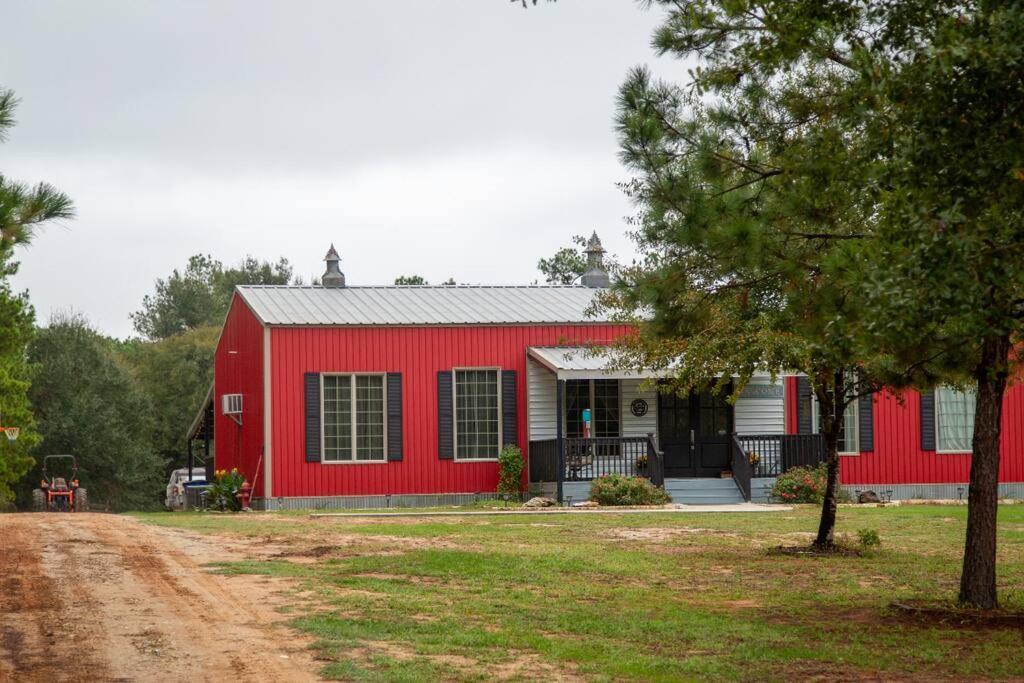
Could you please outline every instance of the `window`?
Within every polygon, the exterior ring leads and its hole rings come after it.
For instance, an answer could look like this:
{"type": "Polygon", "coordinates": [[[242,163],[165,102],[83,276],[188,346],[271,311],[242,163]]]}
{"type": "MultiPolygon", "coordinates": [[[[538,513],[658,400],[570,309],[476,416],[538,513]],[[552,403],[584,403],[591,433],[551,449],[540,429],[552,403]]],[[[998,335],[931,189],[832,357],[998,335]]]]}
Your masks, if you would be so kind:
{"type": "Polygon", "coordinates": [[[730,393],[728,388],[720,392],[711,390],[699,392],[699,411],[698,424],[700,436],[724,436],[730,433],[732,429],[731,421],[732,411],[727,399],[730,393]]]}
{"type": "Polygon", "coordinates": [[[620,413],[619,380],[598,379],[596,380],[567,380],[565,386],[565,399],[566,435],[570,438],[579,438],[583,436],[583,410],[591,409],[592,437],[618,437],[620,433],[620,413]]]}
{"type": "MultiPolygon", "coordinates": [[[[583,438],[583,410],[591,409],[591,437],[620,437],[620,401],[618,380],[606,379],[566,380],[565,389],[565,416],[566,436],[570,438],[583,438]]],[[[597,455],[618,455],[618,444],[604,443],[597,446],[597,455]]]]}
{"type": "MultiPolygon", "coordinates": [[[[846,455],[859,455],[858,436],[859,400],[853,400],[845,409],[843,417],[843,423],[840,429],[838,445],[838,453],[846,455]]],[[[812,395],[813,410],[812,415],[812,432],[817,433],[821,431],[820,407],[816,397],[812,395]]]]}
{"type": "Polygon", "coordinates": [[[465,369],[454,371],[455,439],[455,457],[459,460],[484,459],[497,459],[501,447],[500,436],[501,432],[499,384],[499,369],[465,369]]]}
{"type": "Polygon", "coordinates": [[[974,428],[975,398],[975,391],[961,391],[946,387],[940,387],[935,390],[936,417],[935,421],[937,451],[949,453],[968,453],[972,451],[972,441],[974,428]]]}
{"type": "Polygon", "coordinates": [[[332,375],[323,375],[322,388],[322,423],[323,437],[322,458],[323,462],[376,462],[385,460],[385,384],[383,375],[332,375]]]}

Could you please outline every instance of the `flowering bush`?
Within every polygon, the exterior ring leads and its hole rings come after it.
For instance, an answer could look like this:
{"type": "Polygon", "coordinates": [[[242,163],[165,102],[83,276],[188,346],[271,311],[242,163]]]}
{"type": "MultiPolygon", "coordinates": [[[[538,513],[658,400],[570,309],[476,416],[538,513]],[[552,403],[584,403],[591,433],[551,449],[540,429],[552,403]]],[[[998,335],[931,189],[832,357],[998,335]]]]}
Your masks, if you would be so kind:
{"type": "Polygon", "coordinates": [[[789,470],[777,478],[772,490],[772,497],[784,503],[807,503],[820,504],[824,497],[827,479],[827,465],[823,463],[815,467],[797,467],[789,470]]]}
{"type": "Polygon", "coordinates": [[[237,495],[244,481],[244,477],[235,467],[230,470],[215,470],[213,481],[210,484],[207,495],[207,507],[223,511],[227,510],[236,511],[240,510],[241,505],[237,495]]]}
{"type": "Polygon", "coordinates": [[[670,502],[670,498],[664,490],[653,485],[648,479],[641,477],[626,477],[621,475],[613,474],[597,478],[592,482],[590,490],[590,499],[602,505],[656,505],[670,502]]]}

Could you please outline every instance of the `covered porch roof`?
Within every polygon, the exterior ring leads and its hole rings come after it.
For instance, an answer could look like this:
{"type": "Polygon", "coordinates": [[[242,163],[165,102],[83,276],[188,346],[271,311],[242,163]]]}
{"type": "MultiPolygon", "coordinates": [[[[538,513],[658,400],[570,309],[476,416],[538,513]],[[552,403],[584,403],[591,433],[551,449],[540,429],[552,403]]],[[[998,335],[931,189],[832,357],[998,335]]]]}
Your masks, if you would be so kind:
{"type": "Polygon", "coordinates": [[[601,353],[601,348],[577,346],[539,346],[528,348],[527,353],[529,357],[555,374],[558,380],[603,378],[607,379],[656,379],[662,376],[656,372],[628,370],[609,368],[609,359],[601,353]]]}

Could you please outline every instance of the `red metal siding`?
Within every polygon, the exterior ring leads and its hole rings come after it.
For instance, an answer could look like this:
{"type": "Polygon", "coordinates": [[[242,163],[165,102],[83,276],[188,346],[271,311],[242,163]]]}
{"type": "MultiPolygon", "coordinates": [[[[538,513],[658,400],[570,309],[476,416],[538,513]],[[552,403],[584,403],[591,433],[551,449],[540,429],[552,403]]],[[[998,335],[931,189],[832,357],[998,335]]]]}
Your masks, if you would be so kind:
{"type": "Polygon", "coordinates": [[[797,399],[797,377],[792,375],[784,377],[785,424],[785,430],[787,434],[796,434],[798,430],[797,399]]]}
{"type": "Polygon", "coordinates": [[[233,300],[215,355],[214,363],[215,463],[218,469],[238,468],[254,486],[254,495],[262,495],[263,477],[257,470],[263,443],[263,374],[263,326],[237,294],[233,300]],[[241,427],[232,419],[221,414],[221,395],[240,392],[243,396],[243,414],[241,427]]]}
{"type": "MultiPolygon", "coordinates": [[[[841,481],[846,484],[911,484],[960,483],[969,481],[970,454],[944,454],[921,450],[920,441],[919,406],[920,396],[916,391],[905,391],[896,396],[887,392],[876,394],[873,407],[874,429],[874,451],[862,453],[856,456],[841,456],[841,481]]],[[[1024,482],[1024,385],[1017,383],[1009,388],[1005,399],[1003,416],[1000,473],[1000,482],[1024,482]]],[[[795,391],[787,393],[787,432],[795,433],[795,391]]]]}
{"type": "MultiPolygon", "coordinates": [[[[920,445],[919,404],[920,397],[916,391],[901,392],[900,399],[888,393],[877,394],[874,405],[875,451],[842,458],[841,476],[844,483],[890,483],[894,484],[935,483],[959,483],[968,481],[971,459],[969,454],[939,454],[934,451],[922,451],[920,445]]],[[[1017,385],[1010,388],[1004,402],[1000,472],[1000,482],[1024,482],[1024,387],[1017,385]]]]}
{"type": "Polygon", "coordinates": [[[494,492],[497,482],[497,465],[493,462],[472,463],[438,459],[436,372],[462,366],[496,366],[517,372],[517,420],[520,446],[526,446],[526,350],[531,346],[611,340],[628,332],[628,327],[608,325],[557,326],[393,327],[342,328],[271,328],[271,369],[272,497],[494,492]],[[305,372],[401,372],[403,377],[403,413],[404,459],[399,462],[364,464],[333,464],[305,463],[304,456],[303,376],[305,372]]]}

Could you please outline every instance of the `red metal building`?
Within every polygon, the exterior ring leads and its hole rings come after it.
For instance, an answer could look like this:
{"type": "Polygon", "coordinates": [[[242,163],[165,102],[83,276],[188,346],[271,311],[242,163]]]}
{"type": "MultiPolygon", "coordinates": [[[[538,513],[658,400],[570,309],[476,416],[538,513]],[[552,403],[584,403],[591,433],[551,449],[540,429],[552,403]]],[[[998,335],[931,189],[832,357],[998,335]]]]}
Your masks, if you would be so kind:
{"type": "MultiPolygon", "coordinates": [[[[756,378],[733,407],[704,394],[666,399],[655,390],[652,376],[607,370],[584,349],[625,335],[630,329],[590,314],[595,287],[606,285],[597,240],[591,246],[591,267],[580,286],[436,286],[346,287],[332,247],[322,287],[238,287],[215,354],[215,386],[201,415],[214,415],[216,469],[238,467],[252,484],[257,505],[265,507],[379,506],[456,502],[495,491],[498,477],[497,453],[503,445],[517,444],[528,457],[530,486],[549,493],[555,479],[563,495],[585,499],[592,477],[611,471],[652,476],[684,502],[711,502],[760,499],[770,478],[806,454],[817,438],[814,408],[802,377],[756,378]],[[755,449],[760,459],[745,484],[721,479],[721,471],[736,469],[735,453],[755,449]],[[581,432],[584,409],[594,420],[581,432]]],[[[961,396],[905,393],[900,400],[885,393],[858,402],[845,427],[841,480],[847,487],[891,491],[892,498],[959,496],[968,479],[970,452],[955,450],[968,426],[961,396]]],[[[1024,407],[1024,389],[1015,385],[1006,400],[1001,478],[1006,496],[1024,495],[1024,407]]]]}

